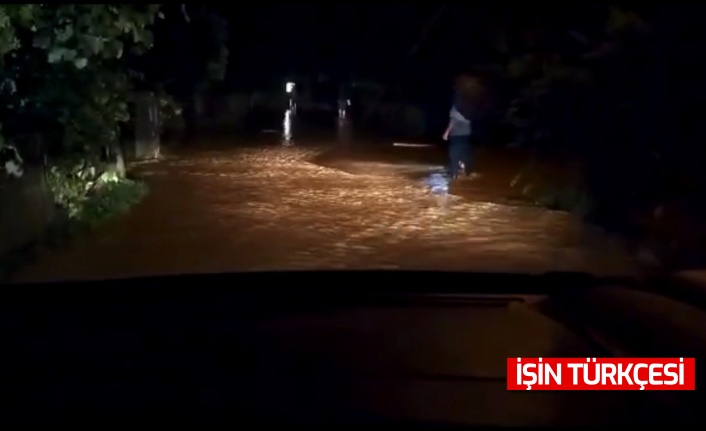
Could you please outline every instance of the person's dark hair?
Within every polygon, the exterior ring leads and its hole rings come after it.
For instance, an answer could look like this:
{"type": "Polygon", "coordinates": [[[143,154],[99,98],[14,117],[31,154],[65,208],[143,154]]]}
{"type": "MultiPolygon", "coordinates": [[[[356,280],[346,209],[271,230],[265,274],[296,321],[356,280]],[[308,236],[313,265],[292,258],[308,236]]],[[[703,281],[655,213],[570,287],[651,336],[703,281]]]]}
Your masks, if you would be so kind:
{"type": "Polygon", "coordinates": [[[458,92],[467,93],[470,88],[474,79],[473,75],[466,73],[461,73],[455,78],[454,83],[454,89],[458,92]]]}
{"type": "Polygon", "coordinates": [[[469,75],[463,74],[456,77],[454,88],[454,105],[457,111],[458,111],[465,117],[471,121],[473,114],[473,97],[471,89],[473,77],[469,75]]]}
{"type": "Polygon", "coordinates": [[[469,120],[477,120],[482,111],[483,100],[485,96],[485,91],[487,76],[479,70],[471,72],[468,72],[458,75],[455,81],[454,90],[454,103],[457,110],[469,120]]]}

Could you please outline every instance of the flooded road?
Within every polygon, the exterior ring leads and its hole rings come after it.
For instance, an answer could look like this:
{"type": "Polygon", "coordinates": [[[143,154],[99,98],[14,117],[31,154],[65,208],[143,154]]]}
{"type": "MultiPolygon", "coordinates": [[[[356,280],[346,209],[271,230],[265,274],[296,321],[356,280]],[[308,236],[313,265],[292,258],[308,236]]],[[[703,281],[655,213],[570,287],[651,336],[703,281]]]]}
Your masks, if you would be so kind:
{"type": "Polygon", "coordinates": [[[150,194],[128,214],[107,222],[90,234],[78,239],[65,251],[44,253],[16,276],[16,281],[98,279],[163,274],[301,269],[415,269],[526,272],[565,271],[574,270],[605,274],[623,274],[633,272],[632,262],[615,241],[565,213],[530,207],[510,206],[453,197],[447,210],[439,207],[421,182],[372,164],[352,173],[311,162],[327,148],[314,146],[277,146],[186,150],[165,156],[162,160],[134,167],[150,185],[150,194]]]}

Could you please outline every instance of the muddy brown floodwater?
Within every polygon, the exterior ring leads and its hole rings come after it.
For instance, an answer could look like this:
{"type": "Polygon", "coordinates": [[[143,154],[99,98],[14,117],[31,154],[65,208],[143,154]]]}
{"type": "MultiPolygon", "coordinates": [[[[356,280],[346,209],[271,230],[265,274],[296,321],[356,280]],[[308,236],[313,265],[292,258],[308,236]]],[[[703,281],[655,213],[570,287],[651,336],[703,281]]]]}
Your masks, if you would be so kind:
{"type": "Polygon", "coordinates": [[[99,279],[149,275],[209,272],[303,269],[414,269],[523,272],[567,271],[573,270],[604,274],[624,274],[634,272],[631,260],[615,241],[565,213],[538,208],[510,206],[453,198],[447,210],[439,208],[421,183],[404,176],[371,170],[353,174],[311,163],[312,158],[323,150],[314,148],[270,147],[192,151],[166,156],[163,160],[134,167],[150,184],[151,193],[127,215],[112,220],[58,252],[46,252],[17,275],[16,281],[99,279]]]}

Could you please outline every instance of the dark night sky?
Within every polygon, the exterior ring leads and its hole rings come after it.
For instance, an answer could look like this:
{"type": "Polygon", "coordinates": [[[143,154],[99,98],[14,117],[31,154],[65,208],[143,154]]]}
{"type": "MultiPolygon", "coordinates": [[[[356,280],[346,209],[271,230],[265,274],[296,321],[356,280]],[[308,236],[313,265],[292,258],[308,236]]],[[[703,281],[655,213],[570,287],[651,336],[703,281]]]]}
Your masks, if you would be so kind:
{"type": "Polygon", "coordinates": [[[416,56],[409,59],[408,54],[421,38],[424,29],[441,7],[442,3],[330,4],[308,4],[276,3],[265,4],[261,2],[254,6],[219,7],[230,21],[232,42],[231,47],[231,64],[241,73],[248,71],[255,74],[327,72],[331,74],[353,70],[358,75],[374,78],[398,77],[402,74],[425,74],[442,70],[447,74],[470,63],[487,62],[490,53],[483,35],[493,31],[493,25],[511,22],[515,27],[532,20],[538,11],[565,13],[566,5],[545,2],[550,8],[526,5],[519,2],[491,2],[480,4],[450,3],[416,56]]]}
{"type": "Polygon", "coordinates": [[[259,2],[245,6],[212,4],[229,20],[231,34],[228,81],[242,84],[246,81],[262,83],[271,79],[282,79],[283,75],[324,73],[333,78],[366,78],[411,84],[416,88],[425,85],[449,85],[454,75],[475,65],[503,62],[491,41],[498,32],[513,36],[510,45],[525,37],[527,28],[538,25],[550,30],[554,25],[563,34],[569,28],[581,31],[603,27],[595,22],[605,22],[607,3],[581,1],[565,3],[549,1],[529,4],[515,1],[498,1],[478,4],[449,3],[414,57],[409,55],[424,33],[424,29],[444,5],[437,3],[344,4],[259,2]],[[582,25],[589,21],[595,21],[590,25],[582,25]]]}
{"type": "Polygon", "coordinates": [[[243,13],[234,11],[229,14],[232,30],[232,50],[234,62],[257,62],[257,70],[276,72],[317,72],[322,70],[333,74],[351,69],[366,73],[382,74],[394,68],[399,68],[408,52],[417,41],[425,24],[440,6],[431,4],[421,6],[407,5],[387,5],[371,6],[315,4],[288,4],[284,5],[254,7],[243,13]]]}

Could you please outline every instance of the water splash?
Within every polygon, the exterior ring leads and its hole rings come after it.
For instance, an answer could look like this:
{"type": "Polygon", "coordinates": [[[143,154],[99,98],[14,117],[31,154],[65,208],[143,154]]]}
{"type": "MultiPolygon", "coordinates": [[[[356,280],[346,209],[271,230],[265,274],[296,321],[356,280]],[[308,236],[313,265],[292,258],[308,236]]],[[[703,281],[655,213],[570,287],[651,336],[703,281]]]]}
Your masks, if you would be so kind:
{"type": "Polygon", "coordinates": [[[448,195],[449,189],[449,180],[448,176],[444,173],[440,172],[433,172],[422,181],[429,189],[433,195],[444,196],[448,195]]]}

